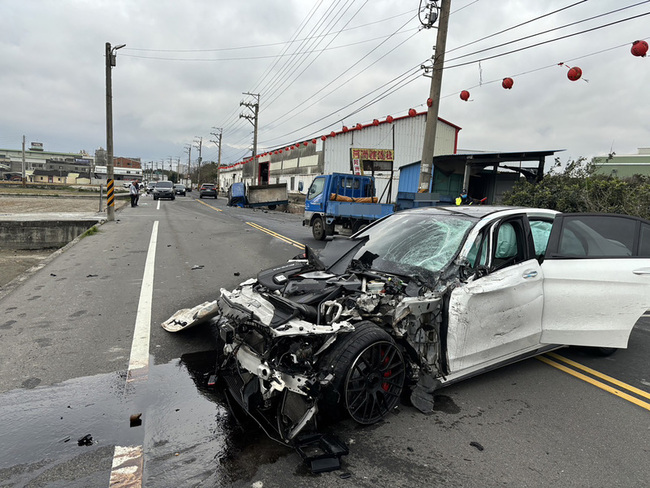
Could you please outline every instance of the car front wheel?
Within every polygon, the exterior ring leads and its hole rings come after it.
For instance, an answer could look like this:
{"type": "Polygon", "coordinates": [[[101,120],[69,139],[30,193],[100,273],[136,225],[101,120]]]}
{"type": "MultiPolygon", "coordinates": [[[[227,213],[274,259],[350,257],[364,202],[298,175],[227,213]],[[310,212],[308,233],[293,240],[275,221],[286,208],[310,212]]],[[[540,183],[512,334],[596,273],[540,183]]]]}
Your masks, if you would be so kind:
{"type": "Polygon", "coordinates": [[[363,322],[357,325],[354,332],[344,335],[333,347],[326,359],[327,371],[335,374],[331,384],[332,394],[325,401],[329,411],[337,411],[337,406],[333,404],[338,401],[338,408],[358,423],[363,424],[373,424],[385,417],[398,404],[405,384],[406,368],[403,356],[399,347],[388,333],[373,323],[363,322]]]}

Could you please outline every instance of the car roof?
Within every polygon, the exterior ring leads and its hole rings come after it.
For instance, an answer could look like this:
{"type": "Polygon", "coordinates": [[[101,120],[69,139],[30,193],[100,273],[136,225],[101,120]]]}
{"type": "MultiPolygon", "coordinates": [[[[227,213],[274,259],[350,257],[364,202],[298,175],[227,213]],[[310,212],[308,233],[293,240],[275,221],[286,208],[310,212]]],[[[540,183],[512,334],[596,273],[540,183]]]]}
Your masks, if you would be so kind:
{"type": "Polygon", "coordinates": [[[522,207],[506,206],[476,205],[461,205],[459,206],[435,206],[404,210],[399,212],[417,213],[429,215],[459,215],[471,218],[478,221],[487,217],[496,218],[500,216],[506,216],[511,214],[524,213],[537,216],[548,216],[550,217],[560,212],[547,209],[522,207]]]}

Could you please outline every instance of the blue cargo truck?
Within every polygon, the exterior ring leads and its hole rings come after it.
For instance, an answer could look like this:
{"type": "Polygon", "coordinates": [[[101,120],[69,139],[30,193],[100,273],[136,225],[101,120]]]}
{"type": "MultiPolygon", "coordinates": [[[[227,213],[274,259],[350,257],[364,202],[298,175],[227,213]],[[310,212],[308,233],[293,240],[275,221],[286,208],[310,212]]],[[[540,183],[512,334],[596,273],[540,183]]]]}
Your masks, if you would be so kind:
{"type": "Polygon", "coordinates": [[[323,240],[329,235],[354,233],[371,222],[393,213],[394,209],[393,205],[377,203],[374,178],[370,176],[335,173],[327,175],[317,176],[313,181],[308,191],[305,203],[303,226],[311,226],[314,239],[323,240]]]}

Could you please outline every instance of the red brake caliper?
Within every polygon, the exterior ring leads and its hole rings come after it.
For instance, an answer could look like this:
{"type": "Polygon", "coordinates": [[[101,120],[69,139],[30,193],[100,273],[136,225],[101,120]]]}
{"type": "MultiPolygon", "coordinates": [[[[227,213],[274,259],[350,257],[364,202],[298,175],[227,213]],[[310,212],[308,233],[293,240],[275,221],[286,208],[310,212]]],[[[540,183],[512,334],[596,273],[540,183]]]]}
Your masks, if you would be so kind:
{"type": "MultiPolygon", "coordinates": [[[[383,360],[383,364],[384,366],[388,364],[389,363],[389,359],[387,356],[385,350],[383,353],[382,351],[383,360]]],[[[384,378],[388,378],[392,375],[392,371],[388,369],[383,375],[384,378]]],[[[387,392],[389,389],[390,385],[387,383],[382,383],[382,389],[387,392]]]]}

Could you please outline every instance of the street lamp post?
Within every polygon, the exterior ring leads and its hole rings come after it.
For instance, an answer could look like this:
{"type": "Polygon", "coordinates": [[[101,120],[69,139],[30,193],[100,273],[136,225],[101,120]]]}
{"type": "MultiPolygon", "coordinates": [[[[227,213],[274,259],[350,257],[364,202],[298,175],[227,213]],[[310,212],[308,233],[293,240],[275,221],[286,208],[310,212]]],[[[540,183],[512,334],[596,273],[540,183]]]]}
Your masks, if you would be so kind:
{"type": "Polygon", "coordinates": [[[112,88],[111,71],[112,67],[116,65],[116,51],[126,46],[126,44],[121,44],[117,46],[113,47],[107,42],[105,47],[106,79],[106,123],[107,151],[106,157],[107,171],[107,221],[115,221],[114,192],[114,179],[113,156],[113,136],[112,113],[112,88]]]}

